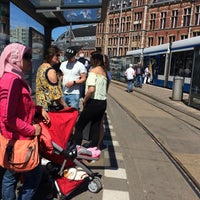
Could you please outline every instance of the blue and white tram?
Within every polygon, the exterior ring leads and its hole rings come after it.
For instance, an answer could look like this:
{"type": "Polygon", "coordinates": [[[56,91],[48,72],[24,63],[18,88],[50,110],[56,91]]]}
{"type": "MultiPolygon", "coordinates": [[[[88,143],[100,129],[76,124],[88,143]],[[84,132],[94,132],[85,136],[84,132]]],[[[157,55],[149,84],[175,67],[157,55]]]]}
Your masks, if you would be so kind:
{"type": "Polygon", "coordinates": [[[143,67],[148,66],[151,72],[152,84],[159,86],[165,87],[172,88],[173,82],[175,76],[180,76],[184,78],[184,83],[183,92],[189,92],[190,90],[191,79],[193,67],[194,59],[194,52],[195,48],[200,47],[200,37],[194,37],[188,39],[177,41],[170,43],[150,47],[139,50],[128,51],[126,56],[136,57],[134,56],[140,54],[140,59],[143,59],[143,67]]]}

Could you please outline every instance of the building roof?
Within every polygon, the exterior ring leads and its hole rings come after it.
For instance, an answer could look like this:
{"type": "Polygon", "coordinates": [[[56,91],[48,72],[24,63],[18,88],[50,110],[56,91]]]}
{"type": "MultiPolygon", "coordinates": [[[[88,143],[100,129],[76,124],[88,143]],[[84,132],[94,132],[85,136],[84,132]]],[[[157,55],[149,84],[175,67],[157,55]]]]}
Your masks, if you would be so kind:
{"type": "Polygon", "coordinates": [[[63,49],[63,50],[70,46],[77,46],[80,50],[81,48],[88,49],[95,49],[96,35],[96,25],[91,25],[87,26],[84,26],[76,28],[71,30],[71,35],[69,30],[61,34],[54,43],[56,45],[61,49],[63,49]],[[71,40],[70,38],[71,36],[71,40]]]}
{"type": "MultiPolygon", "coordinates": [[[[77,29],[72,29],[72,31],[71,35],[72,39],[82,37],[89,37],[96,36],[96,25],[89,25],[91,26],[87,26],[76,28],[77,29]]],[[[70,30],[69,30],[65,32],[60,35],[56,41],[62,40],[66,40],[66,37],[69,37],[70,33],[69,34],[70,30]]]]}

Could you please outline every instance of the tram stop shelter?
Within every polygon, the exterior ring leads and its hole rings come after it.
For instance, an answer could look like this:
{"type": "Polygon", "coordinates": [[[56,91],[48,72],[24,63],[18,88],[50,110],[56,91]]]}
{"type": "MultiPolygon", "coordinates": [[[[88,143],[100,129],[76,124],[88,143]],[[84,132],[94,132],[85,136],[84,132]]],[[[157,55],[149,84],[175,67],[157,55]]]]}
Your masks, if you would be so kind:
{"type": "MultiPolygon", "coordinates": [[[[82,24],[101,23],[105,20],[109,3],[109,0],[28,0],[24,1],[20,0],[11,0],[11,2],[17,6],[26,13],[41,24],[44,28],[45,40],[44,44],[48,46],[51,42],[51,33],[54,28],[62,26],[82,24]]],[[[4,0],[2,0],[8,2],[10,1],[4,0]]]]}

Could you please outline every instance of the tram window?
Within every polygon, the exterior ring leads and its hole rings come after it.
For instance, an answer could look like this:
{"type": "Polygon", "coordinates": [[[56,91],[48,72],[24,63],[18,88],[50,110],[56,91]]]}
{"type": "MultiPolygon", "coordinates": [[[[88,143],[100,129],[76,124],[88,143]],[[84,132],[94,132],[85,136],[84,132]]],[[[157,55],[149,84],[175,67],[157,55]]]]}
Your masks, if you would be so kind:
{"type": "MultiPolygon", "coordinates": [[[[195,57],[194,70],[192,80],[191,86],[192,90],[192,93],[197,94],[199,94],[200,95],[200,66],[199,68],[200,64],[200,53],[198,48],[196,51],[195,49],[195,57]]],[[[200,96],[198,97],[200,98],[200,96]]]]}
{"type": "Polygon", "coordinates": [[[200,109],[200,66],[199,68],[200,64],[200,54],[199,49],[198,47],[195,51],[194,56],[194,65],[191,85],[190,101],[189,101],[191,106],[195,107],[199,109],[200,109]]]}
{"type": "Polygon", "coordinates": [[[163,54],[159,54],[161,55],[151,56],[146,56],[144,60],[145,67],[146,66],[150,66],[150,72],[151,70],[153,74],[157,76],[158,75],[164,75],[165,59],[165,55],[163,54]]]}
{"type": "Polygon", "coordinates": [[[165,55],[163,54],[158,56],[157,56],[158,70],[158,74],[160,75],[164,75],[165,60],[165,55]]]}
{"type": "Polygon", "coordinates": [[[177,76],[175,75],[186,77],[191,77],[192,68],[193,58],[194,51],[192,49],[191,51],[177,52],[172,53],[171,67],[170,71],[170,75],[173,76],[177,76]]]}

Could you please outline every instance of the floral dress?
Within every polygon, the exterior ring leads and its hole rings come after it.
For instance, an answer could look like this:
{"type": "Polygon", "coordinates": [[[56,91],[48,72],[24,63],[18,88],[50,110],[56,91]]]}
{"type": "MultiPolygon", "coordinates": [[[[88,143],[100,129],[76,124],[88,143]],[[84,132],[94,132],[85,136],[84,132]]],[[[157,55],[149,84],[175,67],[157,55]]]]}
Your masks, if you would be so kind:
{"type": "Polygon", "coordinates": [[[52,69],[52,67],[51,65],[47,63],[43,63],[38,69],[36,77],[36,104],[41,106],[46,110],[48,110],[48,106],[54,102],[54,101],[59,100],[62,96],[62,92],[60,87],[59,86],[58,82],[56,83],[51,83],[50,80],[48,80],[47,74],[50,69],[52,69]]]}

